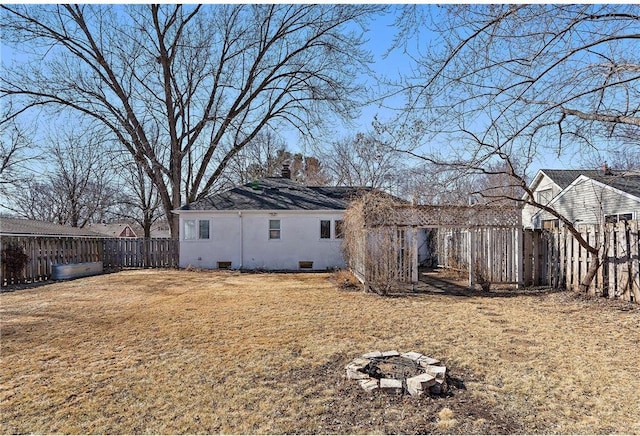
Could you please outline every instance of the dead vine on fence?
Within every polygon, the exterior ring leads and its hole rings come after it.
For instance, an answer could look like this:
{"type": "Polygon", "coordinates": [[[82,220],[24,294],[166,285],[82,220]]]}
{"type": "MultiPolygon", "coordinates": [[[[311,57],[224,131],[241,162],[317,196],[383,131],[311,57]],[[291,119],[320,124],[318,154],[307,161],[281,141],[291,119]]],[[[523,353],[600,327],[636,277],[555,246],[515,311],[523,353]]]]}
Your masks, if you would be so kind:
{"type": "Polygon", "coordinates": [[[407,242],[407,235],[406,230],[390,224],[394,222],[396,211],[396,203],[390,196],[379,193],[372,192],[351,203],[344,216],[344,229],[343,250],[347,264],[357,277],[363,281],[367,290],[372,290],[382,295],[386,295],[393,289],[407,281],[406,273],[410,270],[412,254],[410,246],[407,242]]]}

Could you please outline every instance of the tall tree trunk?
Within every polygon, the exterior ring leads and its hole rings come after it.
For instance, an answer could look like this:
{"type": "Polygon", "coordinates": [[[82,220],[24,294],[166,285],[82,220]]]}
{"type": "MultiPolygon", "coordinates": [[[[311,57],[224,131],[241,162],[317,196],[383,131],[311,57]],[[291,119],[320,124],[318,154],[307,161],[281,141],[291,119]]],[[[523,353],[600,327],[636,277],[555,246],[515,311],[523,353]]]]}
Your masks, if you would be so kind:
{"type": "Polygon", "coordinates": [[[587,293],[589,288],[595,277],[597,272],[601,265],[601,262],[598,256],[593,256],[592,261],[586,273],[582,279],[579,286],[579,291],[582,293],[587,293]]]}

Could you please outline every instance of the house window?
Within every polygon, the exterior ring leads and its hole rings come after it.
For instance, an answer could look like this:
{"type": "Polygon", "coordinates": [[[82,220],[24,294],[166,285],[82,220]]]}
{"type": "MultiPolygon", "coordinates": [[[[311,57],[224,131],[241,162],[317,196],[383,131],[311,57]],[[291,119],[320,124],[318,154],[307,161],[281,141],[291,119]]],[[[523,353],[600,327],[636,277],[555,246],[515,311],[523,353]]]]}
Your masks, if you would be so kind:
{"type": "Polygon", "coordinates": [[[208,220],[198,220],[196,224],[196,220],[184,220],[184,240],[209,239],[210,237],[210,225],[208,220]]]}
{"type": "Polygon", "coordinates": [[[269,239],[280,239],[281,237],[281,221],[279,220],[269,220],[269,239]]]}
{"type": "Polygon", "coordinates": [[[331,221],[329,220],[321,220],[320,223],[320,238],[323,239],[330,239],[331,235],[331,221]]]}
{"type": "Polygon", "coordinates": [[[335,238],[338,239],[342,239],[343,237],[343,221],[341,220],[336,220],[334,224],[335,226],[335,238]]]}
{"type": "Polygon", "coordinates": [[[195,240],[196,238],[196,221],[194,220],[185,220],[184,223],[184,240],[195,240]]]}
{"type": "Polygon", "coordinates": [[[200,220],[199,223],[199,231],[198,238],[201,239],[209,239],[210,235],[210,229],[209,224],[210,226],[209,220],[200,220]]]}
{"type": "Polygon", "coordinates": [[[627,213],[623,214],[617,214],[605,215],[605,222],[608,223],[614,223],[632,220],[633,218],[633,214],[631,213],[627,213]]]}

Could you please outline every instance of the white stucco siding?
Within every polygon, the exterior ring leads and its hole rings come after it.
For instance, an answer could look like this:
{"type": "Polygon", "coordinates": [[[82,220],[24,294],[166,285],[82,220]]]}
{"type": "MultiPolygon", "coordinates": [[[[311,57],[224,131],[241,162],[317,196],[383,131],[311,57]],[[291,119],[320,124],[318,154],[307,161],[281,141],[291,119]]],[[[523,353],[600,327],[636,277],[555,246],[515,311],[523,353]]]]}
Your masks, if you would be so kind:
{"type": "Polygon", "coordinates": [[[313,263],[312,269],[317,270],[345,266],[341,250],[341,239],[335,238],[335,220],[342,220],[343,211],[276,211],[270,212],[256,211],[180,211],[180,224],[182,230],[185,220],[210,220],[210,240],[185,240],[181,235],[180,248],[180,267],[190,266],[212,269],[218,268],[218,262],[231,262],[231,268],[277,270],[298,270],[300,261],[313,263]],[[280,239],[269,239],[269,220],[280,220],[280,239]],[[330,239],[320,238],[320,220],[328,220],[331,224],[330,239]]]}
{"type": "MultiPolygon", "coordinates": [[[[580,178],[552,203],[552,207],[574,223],[583,224],[598,224],[603,222],[605,215],[632,213],[634,219],[638,219],[640,215],[640,201],[632,196],[606,187],[601,184],[590,179],[580,178]]],[[[539,216],[541,221],[555,218],[543,211],[539,216]]]]}

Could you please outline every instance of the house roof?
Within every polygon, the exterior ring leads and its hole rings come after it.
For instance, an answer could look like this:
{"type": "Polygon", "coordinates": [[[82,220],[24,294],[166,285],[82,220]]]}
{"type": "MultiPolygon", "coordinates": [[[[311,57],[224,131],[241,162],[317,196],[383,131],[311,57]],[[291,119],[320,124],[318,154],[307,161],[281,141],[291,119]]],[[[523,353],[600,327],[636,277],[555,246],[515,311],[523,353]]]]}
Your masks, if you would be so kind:
{"type": "Polygon", "coordinates": [[[134,233],[131,237],[138,237],[138,229],[134,228],[134,225],[125,223],[95,223],[88,226],[90,230],[103,235],[113,237],[120,237],[127,227],[134,233]]]}
{"type": "Polygon", "coordinates": [[[102,237],[102,235],[87,229],[66,226],[48,222],[18,218],[4,217],[0,217],[0,234],[5,235],[28,235],[51,236],[102,237]]]}
{"type": "Polygon", "coordinates": [[[601,170],[569,170],[547,169],[541,169],[540,172],[545,174],[555,183],[562,189],[564,189],[567,187],[581,175],[584,175],[588,177],[593,178],[603,174],[601,170]]]}
{"type": "Polygon", "coordinates": [[[193,210],[341,210],[346,209],[350,200],[358,194],[370,191],[374,188],[358,187],[312,187],[302,185],[287,178],[277,177],[268,177],[255,182],[236,187],[221,193],[212,195],[201,200],[182,206],[180,211],[193,210]]]}
{"type": "Polygon", "coordinates": [[[601,174],[594,176],[587,176],[590,178],[604,184],[623,192],[631,195],[640,199],[640,173],[634,172],[627,173],[615,173],[611,175],[605,175],[601,174]]]}

